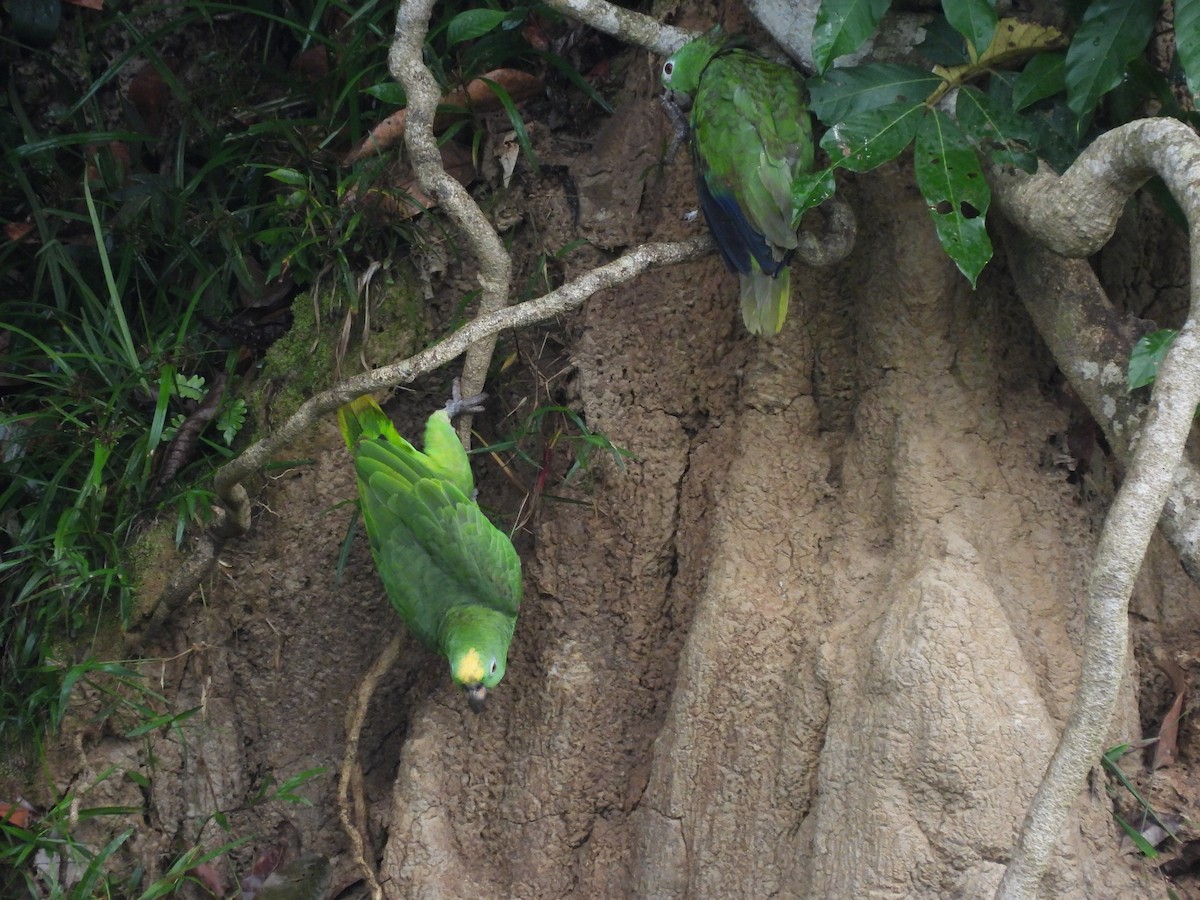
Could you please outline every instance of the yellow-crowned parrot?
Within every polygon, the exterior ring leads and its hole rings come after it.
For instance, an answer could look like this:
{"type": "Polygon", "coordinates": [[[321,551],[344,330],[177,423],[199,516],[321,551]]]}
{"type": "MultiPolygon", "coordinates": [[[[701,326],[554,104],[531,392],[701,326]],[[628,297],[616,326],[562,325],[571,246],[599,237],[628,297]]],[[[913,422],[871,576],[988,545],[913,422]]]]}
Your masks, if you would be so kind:
{"type": "Polygon", "coordinates": [[[477,411],[480,398],[455,399],[429,417],[424,434],[424,453],[404,439],[371,396],[362,396],[339,409],[339,426],[354,459],[362,512],[375,563],[390,600],[412,634],[449,660],[453,680],[465,690],[472,710],[481,711],[488,691],[502,680],[522,593],[521,564],[510,539],[489,522],[475,501],[475,488],[468,458],[451,423],[452,416],[464,411],[477,411]]]}

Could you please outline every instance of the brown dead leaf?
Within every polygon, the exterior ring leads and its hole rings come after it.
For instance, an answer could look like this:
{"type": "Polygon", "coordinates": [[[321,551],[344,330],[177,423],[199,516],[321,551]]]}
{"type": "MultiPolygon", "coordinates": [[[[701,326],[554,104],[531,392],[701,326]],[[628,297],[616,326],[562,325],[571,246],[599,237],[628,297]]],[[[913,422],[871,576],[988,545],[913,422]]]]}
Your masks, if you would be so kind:
{"type": "Polygon", "coordinates": [[[318,82],[328,74],[329,68],[328,51],[324,45],[315,45],[293,56],[289,67],[291,71],[309,84],[318,82]]]}
{"type": "Polygon", "coordinates": [[[4,230],[5,237],[9,240],[15,242],[27,241],[32,242],[39,242],[35,231],[35,227],[32,223],[20,222],[5,223],[4,230]]]}
{"type": "Polygon", "coordinates": [[[103,0],[62,0],[72,5],[97,11],[102,11],[104,7],[103,0]]]}
{"type": "Polygon", "coordinates": [[[210,862],[205,862],[195,867],[191,873],[212,896],[218,898],[225,898],[229,892],[223,874],[210,862]]]}
{"type": "MultiPolygon", "coordinates": [[[[447,94],[441,100],[434,123],[434,132],[441,132],[453,122],[472,113],[480,114],[492,112],[502,108],[501,102],[486,81],[493,81],[504,88],[517,104],[537,94],[542,88],[542,80],[536,76],[520,70],[506,68],[493,70],[469,82],[465,89],[458,89],[447,94]]],[[[390,115],[375,126],[363,142],[346,154],[342,164],[350,165],[369,156],[380,153],[401,142],[405,130],[407,110],[402,109],[390,115]]]]}
{"type": "Polygon", "coordinates": [[[216,416],[225,393],[227,377],[224,372],[220,372],[213,378],[212,385],[199,406],[180,424],[162,456],[160,465],[154,479],[156,489],[162,487],[168,483],[190,462],[196,451],[201,434],[216,416]]]}
{"type": "Polygon", "coordinates": [[[1170,679],[1175,698],[1163,719],[1151,762],[1151,771],[1173,765],[1177,758],[1179,721],[1183,711],[1187,687],[1187,678],[1181,667],[1160,647],[1152,655],[1153,662],[1170,679]]]}
{"type": "Polygon", "coordinates": [[[158,136],[163,122],[163,115],[170,98],[170,91],[163,77],[154,65],[147,64],[130,81],[126,90],[127,97],[142,120],[142,126],[147,133],[158,136]]]}
{"type": "Polygon", "coordinates": [[[32,818],[32,809],[24,802],[16,804],[0,801],[0,820],[23,829],[28,828],[32,818]]]}
{"type": "MultiPolygon", "coordinates": [[[[415,176],[409,168],[405,167],[390,184],[374,187],[360,194],[352,189],[344,195],[342,203],[354,208],[375,210],[394,219],[407,219],[436,206],[438,202],[421,189],[415,176]]],[[[448,142],[441,147],[442,164],[449,175],[466,187],[473,182],[476,172],[471,152],[462,145],[455,142],[448,142]]]]}

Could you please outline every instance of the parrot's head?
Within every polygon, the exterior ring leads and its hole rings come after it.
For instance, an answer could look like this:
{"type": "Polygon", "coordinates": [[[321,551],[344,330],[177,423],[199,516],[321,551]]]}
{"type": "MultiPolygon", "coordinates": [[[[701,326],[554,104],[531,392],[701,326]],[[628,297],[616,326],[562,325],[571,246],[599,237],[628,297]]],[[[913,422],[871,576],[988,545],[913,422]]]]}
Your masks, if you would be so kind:
{"type": "Polygon", "coordinates": [[[498,643],[485,642],[475,646],[470,646],[450,659],[453,680],[466,692],[468,703],[474,712],[481,712],[484,707],[488,691],[496,686],[502,679],[505,673],[506,665],[507,641],[501,647],[498,643]]]}
{"type": "Polygon", "coordinates": [[[727,43],[719,25],[679,49],[663,63],[660,82],[680,108],[687,109],[699,85],[702,74],[710,61],[724,49],[727,43]]]}

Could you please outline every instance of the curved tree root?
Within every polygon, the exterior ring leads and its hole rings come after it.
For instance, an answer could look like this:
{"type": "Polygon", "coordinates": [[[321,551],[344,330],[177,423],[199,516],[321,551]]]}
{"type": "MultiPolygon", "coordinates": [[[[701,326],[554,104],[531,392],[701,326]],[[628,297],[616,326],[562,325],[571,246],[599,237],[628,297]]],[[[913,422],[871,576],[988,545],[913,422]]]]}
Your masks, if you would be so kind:
{"type": "MultiPolygon", "coordinates": [[[[1126,476],[1105,520],[1088,585],[1085,637],[1079,687],[1064,731],[1031,804],[1011,860],[995,894],[1005,900],[1035,897],[1069,812],[1101,750],[1126,664],[1129,598],[1151,536],[1171,492],[1200,395],[1200,192],[1200,139],[1183,124],[1166,118],[1129,123],[1098,138],[1061,177],[1044,170],[1033,176],[993,172],[997,200],[1006,216],[1033,239],[1063,255],[1080,256],[1092,253],[1109,239],[1128,196],[1154,174],[1160,175],[1189,220],[1191,302],[1188,317],[1158,373],[1151,400],[1139,428],[1122,422],[1124,441],[1129,451],[1126,476]]],[[[1062,368],[1074,385],[1088,371],[1069,359],[1062,368]]],[[[1075,389],[1099,394],[1094,385],[1080,384],[1075,389]]],[[[1124,365],[1117,366],[1115,380],[1123,381],[1124,365]]],[[[1058,286],[1068,295],[1070,278],[1058,286]]],[[[1031,248],[1017,241],[1017,254],[1031,248]]],[[[1051,328],[1048,341],[1062,328],[1051,328]]]]}

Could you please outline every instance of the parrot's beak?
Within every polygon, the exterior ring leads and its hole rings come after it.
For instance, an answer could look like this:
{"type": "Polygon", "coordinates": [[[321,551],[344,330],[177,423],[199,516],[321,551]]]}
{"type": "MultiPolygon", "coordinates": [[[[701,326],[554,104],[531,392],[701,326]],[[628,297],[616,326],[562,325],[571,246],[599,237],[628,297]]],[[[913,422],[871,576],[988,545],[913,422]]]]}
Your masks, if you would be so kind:
{"type": "Polygon", "coordinates": [[[468,703],[472,711],[476,713],[482,712],[484,708],[487,695],[487,688],[482,684],[478,684],[464,688],[467,696],[468,703]]]}
{"type": "Polygon", "coordinates": [[[665,93],[667,100],[674,105],[680,110],[684,112],[690,111],[693,103],[693,98],[689,95],[684,93],[671,90],[667,90],[665,93]]]}

